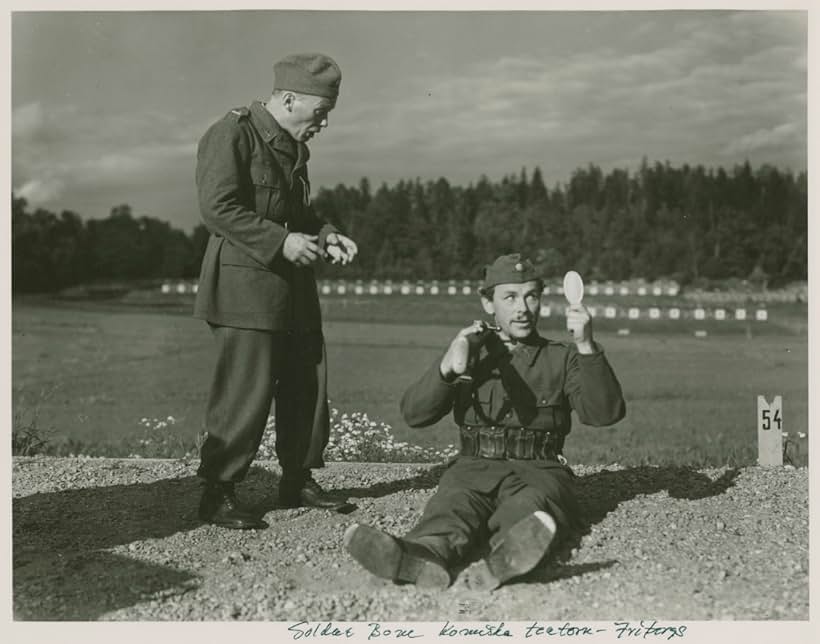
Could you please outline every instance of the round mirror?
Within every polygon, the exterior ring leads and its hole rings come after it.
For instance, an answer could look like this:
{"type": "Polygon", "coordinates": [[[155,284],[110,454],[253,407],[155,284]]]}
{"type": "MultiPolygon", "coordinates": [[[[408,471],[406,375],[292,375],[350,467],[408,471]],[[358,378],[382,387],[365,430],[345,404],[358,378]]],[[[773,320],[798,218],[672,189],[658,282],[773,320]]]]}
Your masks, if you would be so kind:
{"type": "Polygon", "coordinates": [[[575,271],[569,271],[564,275],[563,286],[564,294],[570,305],[580,304],[583,298],[584,292],[584,285],[581,276],[575,271]]]}

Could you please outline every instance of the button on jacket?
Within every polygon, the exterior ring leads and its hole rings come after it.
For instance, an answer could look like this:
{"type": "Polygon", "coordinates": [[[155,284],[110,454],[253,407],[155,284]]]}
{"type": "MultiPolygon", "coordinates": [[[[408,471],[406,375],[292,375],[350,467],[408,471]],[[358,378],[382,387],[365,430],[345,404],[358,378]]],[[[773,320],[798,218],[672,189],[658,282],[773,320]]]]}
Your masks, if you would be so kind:
{"type": "Polygon", "coordinates": [[[294,140],[276,121],[261,102],[253,102],[249,108],[236,108],[210,127],[199,143],[196,174],[200,210],[204,222],[211,233],[203,260],[194,315],[213,324],[263,330],[285,330],[301,332],[321,332],[321,317],[314,273],[312,267],[298,267],[284,258],[280,250],[289,231],[319,235],[319,246],[323,249],[326,236],[337,229],[317,218],[310,205],[307,166],[309,151],[305,144],[294,140]]]}

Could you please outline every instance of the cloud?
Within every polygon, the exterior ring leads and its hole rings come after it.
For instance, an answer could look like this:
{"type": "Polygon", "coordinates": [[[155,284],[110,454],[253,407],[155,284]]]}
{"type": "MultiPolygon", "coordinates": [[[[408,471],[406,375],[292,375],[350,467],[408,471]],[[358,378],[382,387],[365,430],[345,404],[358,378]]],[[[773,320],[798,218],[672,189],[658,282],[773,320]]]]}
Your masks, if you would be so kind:
{"type": "Polygon", "coordinates": [[[798,139],[801,131],[799,126],[795,123],[784,123],[768,129],[759,129],[732,141],[725,148],[725,155],[745,154],[763,149],[767,149],[782,145],[795,143],[798,139]]]}
{"type": "Polygon", "coordinates": [[[193,165],[197,139],[191,124],[160,112],[124,113],[103,116],[66,104],[44,108],[40,102],[17,106],[12,113],[13,178],[16,192],[35,205],[48,205],[56,201],[68,190],[88,190],[125,186],[143,185],[177,172],[180,166],[193,165]]]}
{"type": "Polygon", "coordinates": [[[65,188],[65,183],[58,179],[34,179],[26,182],[20,186],[14,189],[16,196],[24,198],[31,204],[35,206],[49,203],[58,199],[63,195],[65,188]]]}
{"type": "MultiPolygon", "coordinates": [[[[378,65],[355,69],[360,78],[383,79],[357,92],[346,92],[330,120],[330,130],[311,143],[313,153],[310,168],[314,186],[356,181],[366,175],[376,182],[401,178],[446,176],[457,183],[540,165],[548,181],[566,180],[573,169],[591,162],[604,166],[640,158],[716,165],[757,153],[760,161],[806,167],[807,19],[798,12],[664,12],[602,14],[594,20],[565,23],[576,27],[555,38],[545,35],[530,46],[525,42],[438,43],[436,38],[413,40],[410,50],[398,37],[393,57],[402,59],[401,72],[382,77],[378,65]],[[459,46],[459,56],[448,56],[448,47],[459,46]]],[[[53,101],[16,106],[13,113],[13,183],[34,196],[46,197],[73,191],[121,202],[120,195],[151,194],[158,200],[164,191],[192,198],[196,140],[221,113],[202,114],[203,98],[212,100],[210,79],[208,95],[196,100],[146,96],[125,104],[128,110],[105,108],[90,99],[86,107],[53,101]]],[[[184,69],[185,60],[169,57],[169,69],[184,69]]],[[[241,86],[239,73],[225,87],[241,86]]]]}
{"type": "MultiPolygon", "coordinates": [[[[772,123],[805,121],[805,20],[784,19],[780,14],[698,14],[677,17],[666,39],[657,39],[654,46],[628,52],[610,43],[560,55],[505,56],[494,61],[478,60],[455,78],[451,75],[407,80],[404,100],[389,110],[377,105],[361,108],[354,121],[341,125],[341,140],[355,141],[356,122],[369,122],[378,133],[368,147],[375,156],[394,153],[407,160],[411,174],[422,171],[431,158],[458,155],[465,160],[464,168],[504,167],[506,171],[522,164],[554,163],[553,155],[560,155],[570,170],[577,158],[603,164],[612,159],[685,157],[708,164],[719,162],[725,157],[757,150],[771,153],[773,162],[799,162],[805,155],[805,130],[800,128],[772,128],[772,123]]],[[[662,21],[651,28],[661,30],[662,21]]]]}

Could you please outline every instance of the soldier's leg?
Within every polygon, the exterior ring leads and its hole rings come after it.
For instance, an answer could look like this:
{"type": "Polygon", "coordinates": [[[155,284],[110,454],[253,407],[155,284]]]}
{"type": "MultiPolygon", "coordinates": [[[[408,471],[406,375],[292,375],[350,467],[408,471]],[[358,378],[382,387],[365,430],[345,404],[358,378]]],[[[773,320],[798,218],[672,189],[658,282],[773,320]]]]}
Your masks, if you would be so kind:
{"type": "Polygon", "coordinates": [[[367,525],[354,524],[345,532],[344,541],[347,550],[366,570],[379,577],[399,582],[411,583],[424,587],[446,588],[452,581],[452,567],[459,563],[469,548],[486,535],[486,519],[492,511],[492,502],[488,496],[467,489],[442,485],[429,501],[419,522],[405,537],[399,538],[367,525]]]}
{"type": "Polygon", "coordinates": [[[409,541],[421,544],[432,551],[451,567],[460,564],[474,547],[488,539],[487,522],[495,507],[493,496],[456,485],[449,485],[444,477],[438,489],[428,502],[418,523],[404,538],[409,541]]]}
{"type": "Polygon", "coordinates": [[[217,360],[205,420],[205,429],[208,433],[200,454],[199,476],[207,480],[240,482],[247,473],[265,430],[275,387],[280,349],[283,341],[278,333],[220,326],[213,326],[213,332],[217,345],[217,360]]]}
{"type": "Polygon", "coordinates": [[[556,462],[540,461],[520,461],[514,463],[513,475],[506,478],[499,487],[497,508],[489,520],[488,525],[491,532],[491,544],[495,543],[510,527],[526,516],[536,511],[545,511],[553,517],[559,532],[563,532],[573,526],[577,520],[578,510],[574,476],[569,468],[556,462]]]}
{"type": "Polygon", "coordinates": [[[205,422],[207,437],[201,449],[201,459],[198,475],[209,481],[238,482],[245,477],[263,436],[272,401],[283,339],[279,333],[219,326],[213,326],[212,330],[217,344],[218,355],[210,392],[205,422]]]}
{"type": "Polygon", "coordinates": [[[338,510],[347,506],[348,500],[338,495],[324,491],[311,476],[311,468],[324,466],[322,453],[329,437],[328,415],[326,391],[326,367],[323,342],[320,333],[308,336],[291,336],[285,349],[284,364],[276,392],[276,451],[283,474],[279,487],[279,504],[286,507],[296,507],[302,505],[338,510]]]}
{"type": "Polygon", "coordinates": [[[497,508],[488,521],[488,527],[492,535],[490,539],[491,551],[485,560],[494,585],[499,585],[526,573],[536,566],[547,553],[559,529],[567,525],[567,514],[574,502],[574,494],[572,488],[572,475],[563,467],[537,467],[525,463],[517,465],[514,472],[499,485],[497,508]]]}
{"type": "Polygon", "coordinates": [[[207,437],[201,449],[198,473],[206,482],[199,509],[199,515],[202,520],[228,528],[260,528],[266,526],[256,513],[238,503],[233,484],[245,478],[263,435],[272,399],[276,370],[277,336],[268,332],[213,326],[212,330],[218,347],[218,355],[206,413],[205,426],[207,437]]]}

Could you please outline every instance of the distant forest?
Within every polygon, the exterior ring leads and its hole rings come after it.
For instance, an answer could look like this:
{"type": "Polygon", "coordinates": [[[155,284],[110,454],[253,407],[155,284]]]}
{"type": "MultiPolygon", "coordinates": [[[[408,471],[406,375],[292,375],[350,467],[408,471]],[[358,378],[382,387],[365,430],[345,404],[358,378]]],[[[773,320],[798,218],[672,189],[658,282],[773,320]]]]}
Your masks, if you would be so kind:
{"type": "MultiPolygon", "coordinates": [[[[501,253],[520,251],[531,257],[547,277],[561,275],[572,267],[590,280],[673,279],[684,285],[732,278],[763,277],[772,286],[807,278],[807,176],[765,165],[753,170],[748,162],[728,170],[644,162],[635,174],[618,168],[606,174],[594,165],[574,171],[567,183],[547,188],[539,168],[517,172],[494,182],[484,177],[466,187],[451,185],[445,178],[426,182],[408,180],[373,190],[366,178],[357,185],[320,189],[312,202],[318,214],[350,235],[360,246],[357,261],[350,267],[319,266],[319,276],[370,279],[478,279],[480,268],[501,253]]],[[[196,277],[209,233],[201,223],[189,235],[158,218],[134,215],[129,205],[114,206],[108,218],[83,220],[79,214],[67,210],[57,214],[39,208],[31,212],[25,199],[12,196],[12,286],[15,293],[57,291],[77,284],[196,277]]]]}

